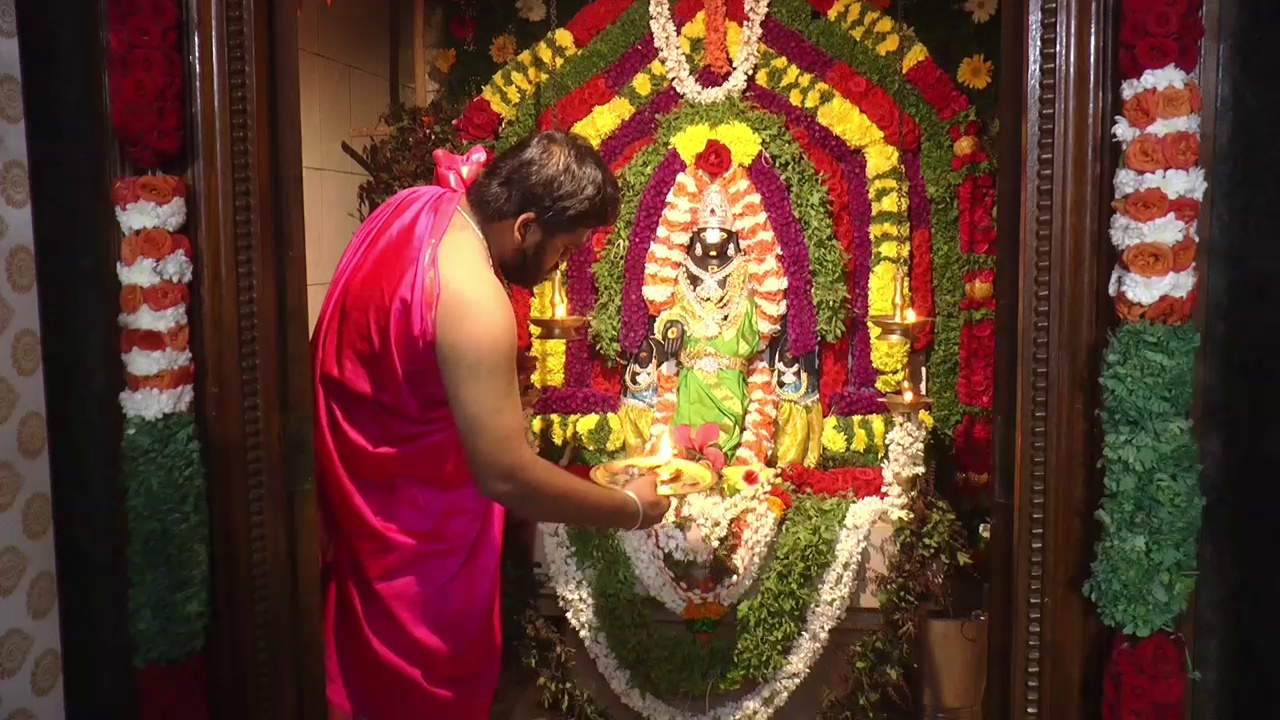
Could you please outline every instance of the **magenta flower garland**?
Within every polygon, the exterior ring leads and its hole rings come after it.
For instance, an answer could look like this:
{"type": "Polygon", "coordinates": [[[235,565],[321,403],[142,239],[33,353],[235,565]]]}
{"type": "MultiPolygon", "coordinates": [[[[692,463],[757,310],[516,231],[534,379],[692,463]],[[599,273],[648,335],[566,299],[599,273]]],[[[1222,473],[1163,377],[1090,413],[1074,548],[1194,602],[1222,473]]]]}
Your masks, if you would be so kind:
{"type": "MultiPolygon", "coordinates": [[[[534,413],[541,415],[550,414],[583,415],[617,412],[620,402],[619,397],[599,391],[589,387],[548,387],[543,389],[534,405],[534,413]]],[[[589,363],[584,363],[589,368],[589,363]]]]}
{"type": "Polygon", "coordinates": [[[649,333],[648,308],[642,294],[646,257],[650,243],[656,233],[665,205],[666,197],[679,175],[686,167],[684,161],[675,150],[671,150],[659,166],[640,199],[635,219],[630,232],[624,269],[622,296],[621,323],[619,339],[622,350],[627,354],[636,353],[649,333]]]}
{"type": "Polygon", "coordinates": [[[641,139],[654,137],[658,130],[660,117],[667,115],[675,108],[680,99],[674,88],[668,88],[652,96],[652,100],[626,120],[600,147],[600,152],[605,161],[611,165],[629,148],[641,139]]]}
{"type": "Polygon", "coordinates": [[[779,55],[786,58],[794,65],[804,72],[823,77],[835,63],[830,55],[822,51],[809,42],[801,35],[772,16],[765,18],[763,26],[763,35],[767,40],[767,47],[779,55]]]}
{"type": "Polygon", "coordinates": [[[617,92],[631,82],[639,72],[651,63],[657,58],[657,51],[651,34],[646,34],[639,43],[629,48],[618,61],[604,71],[603,76],[606,85],[613,91],[617,92]]]}
{"type": "MultiPolygon", "coordinates": [[[[573,252],[566,263],[565,275],[566,297],[570,312],[577,315],[588,316],[594,308],[596,301],[596,291],[595,282],[591,267],[595,260],[596,252],[592,241],[588,240],[584,245],[573,252]]],[[[584,338],[567,341],[564,385],[570,387],[587,387],[591,385],[592,370],[590,341],[584,338]]]]}
{"type": "Polygon", "coordinates": [[[777,172],[764,155],[759,155],[748,169],[748,174],[761,196],[763,205],[781,249],[783,268],[788,278],[787,299],[788,303],[787,332],[792,353],[798,356],[817,350],[817,325],[812,293],[812,282],[809,270],[809,254],[802,228],[794,213],[786,186],[777,172]]]}

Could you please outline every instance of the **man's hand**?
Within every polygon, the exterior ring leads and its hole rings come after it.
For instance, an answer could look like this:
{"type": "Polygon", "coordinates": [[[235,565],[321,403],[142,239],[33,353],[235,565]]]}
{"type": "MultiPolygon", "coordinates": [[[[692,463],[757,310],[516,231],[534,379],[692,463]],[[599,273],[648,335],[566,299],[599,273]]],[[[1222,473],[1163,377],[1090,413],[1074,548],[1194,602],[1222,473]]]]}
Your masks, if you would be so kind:
{"type": "Polygon", "coordinates": [[[657,474],[648,474],[632,481],[624,488],[634,494],[639,503],[641,508],[638,514],[640,518],[640,525],[634,529],[644,529],[660,523],[671,505],[670,498],[657,494],[657,474]]]}

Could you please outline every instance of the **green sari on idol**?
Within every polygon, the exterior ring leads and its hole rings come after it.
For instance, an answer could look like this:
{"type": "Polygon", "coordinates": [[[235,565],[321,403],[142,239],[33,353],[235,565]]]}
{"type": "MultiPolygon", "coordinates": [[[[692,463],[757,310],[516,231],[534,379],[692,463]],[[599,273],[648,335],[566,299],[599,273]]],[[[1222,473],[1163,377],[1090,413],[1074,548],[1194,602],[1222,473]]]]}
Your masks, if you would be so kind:
{"type": "Polygon", "coordinates": [[[694,430],[705,424],[714,423],[720,427],[719,445],[727,459],[732,457],[741,440],[748,398],[747,377],[750,361],[761,351],[754,299],[748,295],[740,318],[731,318],[718,336],[702,337],[696,330],[700,322],[697,313],[683,301],[661,315],[656,325],[661,328],[668,320],[679,320],[685,328],[685,339],[681,350],[677,392],[677,404],[672,426],[688,425],[694,430]]]}

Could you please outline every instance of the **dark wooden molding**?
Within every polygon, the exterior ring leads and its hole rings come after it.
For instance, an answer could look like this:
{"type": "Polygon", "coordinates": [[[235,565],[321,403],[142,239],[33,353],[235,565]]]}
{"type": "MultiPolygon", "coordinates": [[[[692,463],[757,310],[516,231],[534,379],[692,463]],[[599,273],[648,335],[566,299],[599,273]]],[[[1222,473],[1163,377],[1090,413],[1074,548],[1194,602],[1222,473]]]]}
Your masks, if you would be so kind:
{"type": "Polygon", "coordinates": [[[993,561],[993,646],[1008,641],[1009,652],[997,649],[991,657],[991,692],[989,717],[1082,719],[1099,714],[1098,697],[1092,686],[1102,670],[1095,653],[1102,637],[1093,609],[1081,593],[1096,533],[1092,518],[1101,481],[1096,471],[1097,439],[1093,434],[1100,347],[1105,328],[1097,308],[1106,288],[1098,282],[1110,269],[1110,259],[1103,252],[1111,176],[1104,172],[1113,89],[1109,78],[1114,61],[1105,50],[1114,10],[1112,0],[1031,0],[1020,18],[1016,7],[1006,6],[1004,63],[1020,70],[1019,77],[1004,76],[1004,146],[1001,185],[1001,273],[998,285],[1002,347],[998,358],[997,407],[995,552],[1004,562],[993,561]]]}
{"type": "Polygon", "coordinates": [[[323,718],[323,682],[320,673],[318,562],[306,545],[315,540],[314,487],[311,481],[310,383],[301,210],[302,204],[295,6],[261,0],[187,1],[192,21],[195,184],[199,207],[193,222],[202,300],[199,340],[202,349],[200,375],[210,474],[215,614],[211,639],[211,668],[215,717],[260,718],[323,718]]]}

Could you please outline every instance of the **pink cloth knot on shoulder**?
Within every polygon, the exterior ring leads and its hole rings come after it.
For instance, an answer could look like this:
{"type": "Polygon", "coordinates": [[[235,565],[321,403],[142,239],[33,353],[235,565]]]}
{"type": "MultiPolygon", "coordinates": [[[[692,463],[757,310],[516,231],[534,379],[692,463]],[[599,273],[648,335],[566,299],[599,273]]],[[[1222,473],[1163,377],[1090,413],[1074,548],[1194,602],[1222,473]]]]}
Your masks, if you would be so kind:
{"type": "Polygon", "coordinates": [[[435,174],[435,184],[442,187],[463,192],[474,182],[490,159],[490,155],[484,147],[477,145],[470,149],[465,155],[460,156],[439,148],[432,153],[436,165],[435,174]]]}

